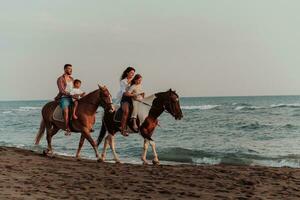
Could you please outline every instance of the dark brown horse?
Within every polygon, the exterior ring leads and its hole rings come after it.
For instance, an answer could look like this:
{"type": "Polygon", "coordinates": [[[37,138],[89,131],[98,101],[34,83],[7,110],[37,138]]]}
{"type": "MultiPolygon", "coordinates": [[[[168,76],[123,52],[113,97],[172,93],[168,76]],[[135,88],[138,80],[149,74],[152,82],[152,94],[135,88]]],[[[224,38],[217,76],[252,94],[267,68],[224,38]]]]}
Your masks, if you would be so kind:
{"type": "MultiPolygon", "coordinates": [[[[151,138],[153,133],[155,129],[158,124],[158,117],[165,111],[169,113],[177,120],[179,120],[183,117],[179,101],[179,97],[175,91],[170,90],[166,92],[157,93],[146,98],[142,100],[139,104],[138,108],[139,112],[138,117],[141,122],[141,125],[139,129],[140,134],[144,137],[144,150],[141,158],[144,164],[147,164],[146,157],[147,151],[150,143],[151,144],[154,156],[153,163],[158,164],[159,162],[156,150],[155,142],[151,138]]],[[[106,137],[104,143],[103,151],[101,155],[102,162],[106,159],[106,150],[109,145],[113,153],[115,162],[119,162],[119,159],[115,151],[115,146],[114,137],[115,133],[120,131],[120,122],[115,122],[114,117],[116,111],[112,113],[105,111],[102,122],[102,125],[100,133],[98,137],[97,144],[99,146],[105,136],[107,131],[109,133],[106,137]]]]}
{"type": "MultiPolygon", "coordinates": [[[[99,86],[99,89],[92,92],[82,98],[78,102],[78,107],[77,111],[78,119],[72,121],[71,125],[72,127],[72,132],[80,132],[81,136],[78,149],[76,155],[79,160],[80,156],[80,151],[83,145],[85,139],[87,139],[93,148],[95,152],[97,159],[99,159],[99,155],[97,145],[93,140],[91,136],[91,130],[95,122],[95,118],[96,112],[99,106],[103,107],[106,113],[113,112],[112,99],[110,94],[107,88],[99,86]]],[[[47,137],[48,149],[44,152],[48,155],[53,153],[51,142],[53,136],[61,129],[65,130],[65,125],[63,122],[54,120],[53,118],[53,114],[55,110],[58,105],[58,101],[53,101],[46,104],[42,109],[42,118],[40,127],[39,131],[36,136],[35,144],[38,145],[46,129],[47,137]]]]}

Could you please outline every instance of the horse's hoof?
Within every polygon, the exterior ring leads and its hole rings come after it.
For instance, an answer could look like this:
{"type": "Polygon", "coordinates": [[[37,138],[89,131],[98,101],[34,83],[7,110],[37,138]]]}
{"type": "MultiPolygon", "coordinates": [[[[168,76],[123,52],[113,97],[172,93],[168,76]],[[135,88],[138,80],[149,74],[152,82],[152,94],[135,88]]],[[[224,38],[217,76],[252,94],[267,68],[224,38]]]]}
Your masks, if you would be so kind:
{"type": "Polygon", "coordinates": [[[78,161],[81,161],[81,157],[77,156],[79,157],[76,157],[77,162],[78,161]]]}
{"type": "Polygon", "coordinates": [[[53,152],[47,149],[43,151],[43,155],[50,157],[53,157],[53,152]]]}
{"type": "Polygon", "coordinates": [[[143,161],[143,165],[148,165],[149,163],[147,161],[143,161]]]}
{"type": "Polygon", "coordinates": [[[143,162],[143,165],[148,165],[149,164],[145,158],[141,157],[141,161],[143,162]]]}
{"type": "Polygon", "coordinates": [[[104,163],[105,159],[99,158],[97,160],[98,163],[104,163]]]}
{"type": "Polygon", "coordinates": [[[43,155],[46,156],[47,156],[47,154],[48,150],[43,150],[43,155]]]}
{"type": "Polygon", "coordinates": [[[115,160],[116,165],[117,164],[121,164],[120,160],[115,160]]]}
{"type": "Polygon", "coordinates": [[[154,160],[152,161],[153,165],[159,165],[161,163],[157,160],[154,160]]]}

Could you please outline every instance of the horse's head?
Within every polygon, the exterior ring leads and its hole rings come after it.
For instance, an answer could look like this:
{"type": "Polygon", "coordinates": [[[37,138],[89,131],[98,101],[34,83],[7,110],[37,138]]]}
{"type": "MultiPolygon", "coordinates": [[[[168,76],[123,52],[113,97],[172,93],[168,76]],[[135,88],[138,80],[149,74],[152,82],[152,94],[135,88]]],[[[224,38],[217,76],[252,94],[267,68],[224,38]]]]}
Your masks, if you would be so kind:
{"type": "Polygon", "coordinates": [[[180,120],[183,116],[180,106],[179,97],[177,93],[171,89],[164,94],[166,95],[164,99],[165,99],[164,104],[165,109],[177,120],[180,120]]]}
{"type": "Polygon", "coordinates": [[[100,93],[100,104],[104,109],[105,111],[114,112],[114,108],[115,109],[113,105],[112,98],[112,97],[109,91],[106,86],[102,86],[98,85],[100,93]]]}

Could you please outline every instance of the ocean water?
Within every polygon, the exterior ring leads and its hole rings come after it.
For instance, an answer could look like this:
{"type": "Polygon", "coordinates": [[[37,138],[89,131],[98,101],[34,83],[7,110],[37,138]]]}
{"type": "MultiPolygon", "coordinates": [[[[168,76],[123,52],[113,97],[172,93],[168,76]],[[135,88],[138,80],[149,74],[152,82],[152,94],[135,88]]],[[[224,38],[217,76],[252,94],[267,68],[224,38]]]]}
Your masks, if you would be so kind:
{"type": "MultiPolygon", "coordinates": [[[[159,119],[161,126],[156,129],[153,138],[156,142],[159,158],[162,163],[181,164],[207,164],[212,165],[221,163],[247,165],[258,165],[278,167],[288,166],[298,168],[300,167],[300,96],[264,96],[262,97],[215,97],[181,98],[181,105],[184,117],[181,121],[177,121],[167,113],[163,113],[159,119]]],[[[0,145],[17,147],[39,151],[46,148],[46,141],[45,136],[39,146],[33,145],[41,118],[41,108],[48,101],[11,101],[9,102],[0,102],[0,145]]],[[[121,160],[128,163],[141,163],[140,158],[142,150],[143,139],[139,134],[133,134],[126,138],[117,133],[116,140],[116,147],[121,160]]],[[[53,139],[53,146],[56,154],[75,156],[80,134],[74,133],[67,138],[61,130],[53,139]]],[[[89,143],[85,142],[82,152],[82,156],[89,159],[95,159],[94,153],[89,143]]],[[[102,109],[99,108],[93,138],[97,139],[101,123],[102,109]]],[[[148,159],[152,158],[151,148],[149,148],[148,159]]],[[[107,158],[111,161],[112,157],[109,149],[107,158]]],[[[102,151],[102,144],[98,150],[102,151]]]]}

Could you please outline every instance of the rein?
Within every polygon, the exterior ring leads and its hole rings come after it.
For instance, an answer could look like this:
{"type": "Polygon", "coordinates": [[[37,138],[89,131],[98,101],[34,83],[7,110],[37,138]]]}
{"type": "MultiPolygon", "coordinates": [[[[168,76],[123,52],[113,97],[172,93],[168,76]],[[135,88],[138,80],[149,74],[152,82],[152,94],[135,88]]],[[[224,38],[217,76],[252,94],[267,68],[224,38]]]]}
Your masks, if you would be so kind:
{"type": "MultiPolygon", "coordinates": [[[[153,107],[155,109],[161,109],[159,108],[154,106],[140,100],[134,100],[137,101],[151,108],[153,107]]],[[[170,114],[172,114],[170,112],[166,110],[165,105],[163,105],[163,106],[164,111],[162,111],[170,114]]]]}

